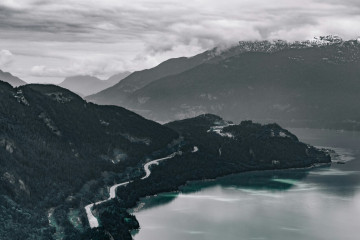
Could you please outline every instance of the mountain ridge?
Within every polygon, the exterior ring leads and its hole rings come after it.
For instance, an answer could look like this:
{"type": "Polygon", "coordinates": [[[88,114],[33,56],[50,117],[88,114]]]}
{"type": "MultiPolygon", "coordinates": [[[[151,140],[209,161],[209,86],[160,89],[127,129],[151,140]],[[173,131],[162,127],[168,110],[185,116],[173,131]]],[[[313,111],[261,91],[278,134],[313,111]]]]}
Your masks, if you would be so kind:
{"type": "Polygon", "coordinates": [[[236,45],[225,48],[216,47],[191,57],[182,57],[169,59],[150,69],[146,69],[141,71],[135,72],[127,78],[125,78],[123,82],[115,85],[96,94],[87,96],[86,99],[102,104],[113,104],[116,100],[120,104],[128,94],[133,92],[143,87],[152,82],[164,77],[181,73],[206,62],[215,62],[240,54],[248,52],[264,52],[271,53],[287,49],[300,48],[310,48],[328,46],[348,42],[359,43],[360,39],[345,41],[335,35],[315,37],[311,40],[289,42],[283,40],[240,41],[236,45]],[[115,97],[113,101],[106,100],[106,95],[115,97]]]}
{"type": "Polygon", "coordinates": [[[221,115],[223,117],[239,121],[247,119],[255,119],[261,122],[273,121],[282,123],[288,126],[345,129],[360,129],[360,119],[352,106],[359,100],[356,94],[356,89],[360,91],[360,83],[356,80],[359,73],[358,68],[360,61],[360,42],[356,40],[344,41],[337,37],[330,36],[311,41],[288,43],[284,41],[276,41],[272,43],[268,41],[250,42],[245,42],[226,51],[226,55],[218,54],[206,62],[178,74],[172,75],[158,79],[131,93],[120,103],[110,95],[106,103],[125,106],[151,119],[162,122],[185,118],[208,112],[221,115]],[[318,96],[323,95],[333,107],[331,110],[325,100],[318,96]],[[340,118],[337,112],[341,112],[344,117],[340,118]],[[336,93],[333,97],[328,92],[336,93]]]}
{"type": "Polygon", "coordinates": [[[0,80],[7,82],[13,86],[16,87],[27,84],[26,82],[8,72],[3,72],[5,71],[0,70],[0,80]]]}
{"type": "Polygon", "coordinates": [[[87,98],[85,99],[105,104],[109,102],[101,97],[104,95],[112,95],[117,98],[120,103],[126,98],[126,96],[157,79],[170,75],[176,74],[189,69],[202,63],[207,60],[209,56],[208,51],[190,58],[182,57],[170,59],[163,62],[153,68],[139,71],[133,73],[114,86],[106,89],[96,94],[85,97],[87,98]]]}
{"type": "MultiPolygon", "coordinates": [[[[178,137],[176,132],[157,123],[153,122],[123,108],[114,106],[99,106],[85,101],[79,96],[66,89],[53,85],[30,84],[16,88],[0,80],[0,203],[7,208],[0,208],[0,220],[7,223],[7,227],[0,227],[0,236],[9,239],[51,239],[57,226],[56,221],[63,228],[67,229],[67,238],[75,234],[79,237],[81,234],[68,219],[68,215],[74,207],[81,208],[97,197],[102,196],[102,188],[116,179],[124,179],[129,175],[137,175],[137,165],[145,161],[148,157],[157,156],[167,150],[178,137]]],[[[76,216],[78,223],[86,230],[86,216],[84,212],[79,212],[76,216]]]]}
{"type": "Polygon", "coordinates": [[[86,75],[78,75],[65,78],[62,82],[58,84],[60,86],[66,88],[83,96],[83,97],[92,94],[99,92],[116,84],[124,78],[130,74],[130,72],[122,72],[112,76],[105,80],[102,80],[94,76],[86,75]]]}

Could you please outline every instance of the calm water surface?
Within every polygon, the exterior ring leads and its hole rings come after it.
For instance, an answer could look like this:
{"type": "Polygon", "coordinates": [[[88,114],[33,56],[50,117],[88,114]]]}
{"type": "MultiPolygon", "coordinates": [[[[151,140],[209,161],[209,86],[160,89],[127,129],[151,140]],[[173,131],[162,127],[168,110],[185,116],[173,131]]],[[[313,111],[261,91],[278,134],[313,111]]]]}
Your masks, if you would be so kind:
{"type": "Polygon", "coordinates": [[[325,167],[309,170],[297,170],[257,172],[234,175],[207,182],[194,182],[182,188],[182,192],[178,194],[172,193],[167,193],[144,199],[140,204],[135,214],[141,225],[141,230],[134,236],[135,240],[240,240],[245,239],[258,240],[263,239],[294,240],[360,240],[360,133],[332,131],[326,130],[290,129],[302,141],[313,145],[334,148],[339,155],[338,160],[347,161],[344,165],[333,163],[331,167],[325,167]]]}

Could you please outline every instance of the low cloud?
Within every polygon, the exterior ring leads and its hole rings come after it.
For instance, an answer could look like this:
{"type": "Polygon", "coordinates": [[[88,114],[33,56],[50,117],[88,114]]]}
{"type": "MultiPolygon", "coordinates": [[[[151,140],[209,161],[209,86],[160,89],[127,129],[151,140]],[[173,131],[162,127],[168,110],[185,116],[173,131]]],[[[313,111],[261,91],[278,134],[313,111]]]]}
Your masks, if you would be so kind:
{"type": "Polygon", "coordinates": [[[0,50],[0,68],[5,67],[11,64],[13,60],[13,54],[8,50],[2,49],[4,50],[0,50]]]}
{"type": "Polygon", "coordinates": [[[219,45],[228,45],[243,40],[283,39],[288,40],[304,40],[320,35],[337,34],[346,39],[354,38],[360,35],[359,21],[360,17],[360,3],[356,0],[304,0],[300,1],[278,0],[229,0],[225,1],[209,0],[197,0],[181,2],[174,0],[137,0],[127,1],[109,0],[99,1],[77,0],[5,0],[0,2],[0,30],[2,34],[0,41],[1,48],[16,49],[17,57],[41,54],[49,56],[63,56],[62,66],[49,65],[45,62],[32,67],[29,74],[61,76],[76,72],[80,73],[105,75],[125,67],[135,70],[153,66],[168,57],[189,56],[219,45]],[[44,47],[24,49],[24,42],[44,47]],[[79,60],[79,56],[90,55],[93,60],[79,60]],[[100,67],[92,66],[99,63],[100,67]]]}
{"type": "Polygon", "coordinates": [[[120,72],[125,71],[124,62],[120,59],[78,59],[73,61],[69,64],[65,66],[56,67],[43,65],[36,65],[31,68],[31,75],[41,77],[54,77],[63,78],[76,75],[87,75],[96,76],[100,78],[106,78],[112,75],[120,72]]]}

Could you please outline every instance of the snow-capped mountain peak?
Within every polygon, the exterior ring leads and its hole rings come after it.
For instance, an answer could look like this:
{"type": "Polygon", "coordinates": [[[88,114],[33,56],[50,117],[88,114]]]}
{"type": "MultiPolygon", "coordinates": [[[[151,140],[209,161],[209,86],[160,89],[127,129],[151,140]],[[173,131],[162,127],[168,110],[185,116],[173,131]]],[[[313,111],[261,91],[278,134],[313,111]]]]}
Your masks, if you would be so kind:
{"type": "Polygon", "coordinates": [[[328,45],[335,44],[343,42],[343,39],[340,37],[336,35],[330,35],[326,36],[323,36],[315,37],[311,40],[309,41],[314,45],[328,45]]]}

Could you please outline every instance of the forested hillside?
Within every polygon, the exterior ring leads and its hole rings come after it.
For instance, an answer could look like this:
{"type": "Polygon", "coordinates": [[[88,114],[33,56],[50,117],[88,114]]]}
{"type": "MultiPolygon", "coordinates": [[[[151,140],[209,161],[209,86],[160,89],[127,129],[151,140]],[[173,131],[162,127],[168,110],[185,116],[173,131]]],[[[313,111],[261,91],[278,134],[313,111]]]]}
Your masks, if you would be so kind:
{"type": "Polygon", "coordinates": [[[117,197],[103,205],[96,206],[95,208],[101,222],[101,227],[87,232],[87,236],[93,236],[93,239],[103,239],[102,236],[108,236],[104,239],[132,239],[129,230],[138,228],[139,224],[133,216],[128,214],[128,208],[134,208],[139,198],[158,194],[164,192],[178,191],[179,187],[189,181],[194,180],[212,179],[221,176],[248,171],[281,169],[298,167],[299,168],[308,167],[318,164],[330,164],[330,157],[327,153],[299,141],[296,136],[276,124],[262,125],[249,121],[245,121],[238,125],[234,125],[215,115],[206,114],[194,118],[170,123],[165,125],[175,130],[182,136],[184,140],[181,145],[182,154],[177,155],[152,168],[152,172],[149,178],[143,179],[137,178],[126,186],[117,188],[117,197]]]}
{"type": "Polygon", "coordinates": [[[0,82],[0,207],[0,233],[1,239],[50,239],[56,228],[57,234],[72,231],[80,233],[89,226],[82,207],[87,204],[93,199],[106,196],[106,189],[100,189],[111,183],[105,183],[106,180],[111,182],[120,177],[126,178],[132,171],[148,157],[152,157],[167,151],[168,147],[179,136],[176,132],[144,118],[123,108],[112,106],[99,106],[87,102],[68,90],[51,85],[28,85],[14,89],[8,83],[0,82]],[[71,222],[67,216],[74,215],[75,221],[71,222]],[[118,175],[113,173],[122,173],[118,175]],[[48,219],[50,215],[52,220],[48,219]]]}
{"type": "Polygon", "coordinates": [[[138,221],[126,211],[134,206],[139,198],[161,192],[177,190],[179,186],[190,180],[196,180],[253,170],[278,169],[297,167],[308,167],[318,163],[330,163],[330,157],[322,151],[300,142],[294,135],[276,124],[262,125],[246,121],[237,126],[209,113],[195,118],[178,121],[163,125],[153,122],[123,108],[114,106],[101,106],[86,102],[77,95],[65,89],[52,85],[26,85],[15,89],[5,82],[0,82],[0,233],[3,239],[132,239],[129,230],[139,228],[138,221]],[[84,207],[88,204],[108,198],[110,185],[131,180],[128,186],[117,189],[116,198],[94,207],[93,211],[99,219],[100,224],[99,228],[90,229],[84,207]],[[141,180],[144,173],[143,165],[152,159],[160,158],[175,152],[179,153],[153,169],[154,173],[148,178],[141,180]]]}

